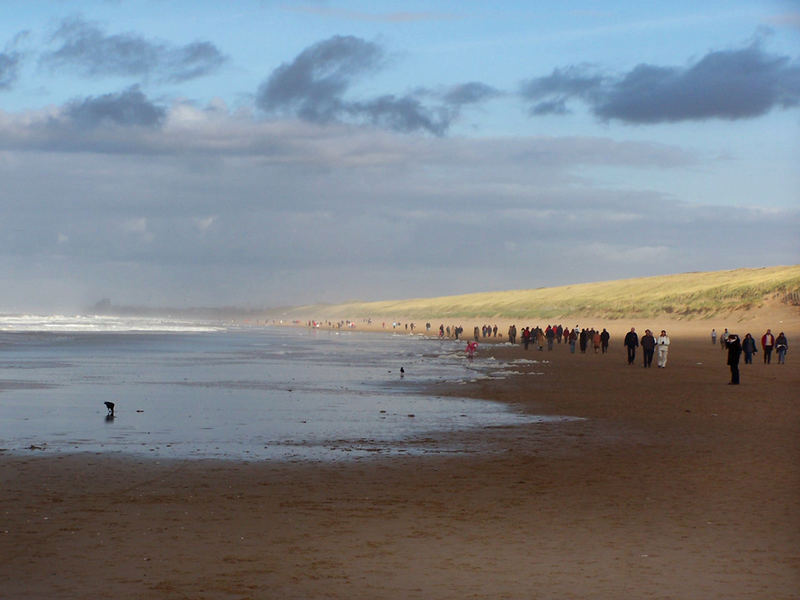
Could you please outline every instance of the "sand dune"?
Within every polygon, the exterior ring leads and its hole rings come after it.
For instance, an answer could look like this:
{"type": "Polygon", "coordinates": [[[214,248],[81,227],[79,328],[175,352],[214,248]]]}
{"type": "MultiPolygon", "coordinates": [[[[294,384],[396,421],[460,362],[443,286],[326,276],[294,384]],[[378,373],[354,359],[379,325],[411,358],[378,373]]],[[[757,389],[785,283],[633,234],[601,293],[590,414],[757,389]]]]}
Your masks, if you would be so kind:
{"type": "Polygon", "coordinates": [[[548,320],[571,319],[575,316],[598,319],[662,318],[680,320],[735,319],[756,313],[762,314],[787,305],[800,306],[800,265],[710,272],[699,272],[529,289],[475,293],[439,297],[309,306],[286,309],[280,314],[288,318],[339,318],[372,317],[376,319],[426,319],[434,317],[456,319],[479,319],[496,318],[548,320]]]}

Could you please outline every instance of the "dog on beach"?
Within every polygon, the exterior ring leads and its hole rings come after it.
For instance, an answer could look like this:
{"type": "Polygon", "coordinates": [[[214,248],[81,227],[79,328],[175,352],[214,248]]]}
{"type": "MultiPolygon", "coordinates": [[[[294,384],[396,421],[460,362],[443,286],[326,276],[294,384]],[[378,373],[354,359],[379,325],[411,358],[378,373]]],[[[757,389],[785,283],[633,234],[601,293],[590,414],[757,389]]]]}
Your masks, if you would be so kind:
{"type": "Polygon", "coordinates": [[[108,416],[112,417],[114,416],[114,412],[115,404],[112,402],[106,401],[104,403],[106,407],[108,412],[107,413],[108,416]]]}

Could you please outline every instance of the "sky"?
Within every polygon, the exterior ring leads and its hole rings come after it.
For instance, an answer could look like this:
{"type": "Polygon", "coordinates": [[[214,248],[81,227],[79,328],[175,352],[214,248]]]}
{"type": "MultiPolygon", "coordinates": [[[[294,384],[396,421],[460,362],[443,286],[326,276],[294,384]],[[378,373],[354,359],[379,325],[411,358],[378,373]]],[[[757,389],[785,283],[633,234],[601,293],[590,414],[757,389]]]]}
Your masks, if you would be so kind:
{"type": "Polygon", "coordinates": [[[212,0],[2,0],[0,35],[0,312],[75,311],[108,297],[116,305],[269,307],[350,300],[380,300],[542,287],[675,273],[798,264],[800,248],[800,0],[725,0],[656,2],[443,1],[439,2],[212,0]]]}

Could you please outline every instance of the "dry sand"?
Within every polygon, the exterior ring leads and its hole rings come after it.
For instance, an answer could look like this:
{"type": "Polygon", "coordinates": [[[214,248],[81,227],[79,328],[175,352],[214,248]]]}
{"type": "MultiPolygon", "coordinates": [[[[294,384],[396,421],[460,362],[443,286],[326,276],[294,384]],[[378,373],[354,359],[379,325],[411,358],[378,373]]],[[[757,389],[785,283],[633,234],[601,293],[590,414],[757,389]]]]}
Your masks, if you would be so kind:
{"type": "Polygon", "coordinates": [[[618,328],[609,355],[569,354],[563,343],[550,352],[481,344],[480,353],[548,360],[542,376],[522,375],[438,392],[497,399],[533,413],[581,416],[586,420],[558,424],[492,428],[459,434],[476,451],[466,454],[360,460],[335,464],[120,460],[97,455],[45,456],[32,451],[30,456],[0,455],[0,599],[93,599],[538,598],[790,599],[800,597],[800,374],[797,350],[800,331],[787,327],[791,347],[787,365],[742,364],[742,385],[729,387],[724,353],[707,339],[712,323],[674,325],[667,369],[627,366],[618,328]]]}

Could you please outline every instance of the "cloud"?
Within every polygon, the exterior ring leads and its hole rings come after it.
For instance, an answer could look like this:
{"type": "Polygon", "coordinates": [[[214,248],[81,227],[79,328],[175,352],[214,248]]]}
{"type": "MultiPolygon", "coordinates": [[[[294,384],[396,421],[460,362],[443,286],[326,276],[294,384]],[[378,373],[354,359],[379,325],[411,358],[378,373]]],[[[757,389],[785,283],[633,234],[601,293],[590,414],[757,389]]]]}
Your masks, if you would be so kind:
{"type": "Polygon", "coordinates": [[[365,102],[355,102],[349,103],[343,108],[347,113],[359,118],[365,118],[372,123],[395,131],[408,132],[423,130],[438,135],[444,135],[454,115],[445,108],[433,109],[424,107],[420,101],[412,97],[398,97],[387,95],[365,102]]]}
{"type": "Polygon", "coordinates": [[[477,138],[412,136],[344,124],[319,125],[298,120],[265,120],[228,111],[220,104],[205,108],[182,103],[167,107],[158,127],[119,125],[148,119],[107,117],[104,106],[151,105],[135,88],[36,113],[0,113],[0,177],[4,185],[6,210],[0,224],[0,279],[23,304],[26,297],[62,299],[67,291],[40,283],[45,279],[81,291],[87,306],[106,296],[116,303],[177,304],[274,304],[366,298],[433,295],[491,289],[511,289],[617,277],[624,262],[627,276],[786,262],[796,251],[797,210],[702,207],[678,201],[664,184],[654,191],[632,183],[607,185],[590,177],[596,164],[680,177],[680,167],[696,167],[699,159],[675,146],[592,137],[517,137],[477,138]],[[730,239],[745,239],[753,229],[770,231],[776,243],[753,249],[753,245],[731,245],[730,239]],[[53,121],[71,123],[84,108],[91,128],[48,126],[53,121]]]}
{"type": "Polygon", "coordinates": [[[64,20],[52,36],[51,41],[60,44],[58,48],[43,55],[40,62],[52,68],[71,68],[87,77],[121,76],[152,77],[169,82],[180,82],[204,76],[214,71],[227,61],[226,57],[211,42],[195,42],[182,46],[176,46],[165,43],[148,40],[134,33],[107,35],[100,27],[81,18],[77,17],[64,20]]]}
{"type": "MultiPolygon", "coordinates": [[[[265,120],[246,113],[232,112],[216,101],[204,108],[182,101],[165,107],[147,98],[137,86],[122,91],[73,101],[64,106],[23,113],[6,113],[0,110],[0,151],[90,152],[159,157],[173,156],[195,161],[256,160],[266,165],[302,165],[308,169],[327,170],[333,168],[396,169],[402,178],[406,167],[439,164],[470,173],[478,156],[478,164],[488,166],[506,186],[512,187],[521,175],[515,169],[539,175],[578,165],[604,165],[672,168],[696,164],[697,157],[677,146],[657,143],[617,141],[609,138],[584,136],[562,137],[488,137],[469,139],[398,135],[395,131],[373,130],[342,123],[321,125],[297,120],[265,120]]],[[[374,111],[374,119],[411,118],[416,114],[413,107],[404,115],[395,98],[388,98],[386,107],[378,104],[359,106],[358,112],[374,111]]]]}
{"type": "Polygon", "coordinates": [[[555,114],[566,114],[568,111],[566,107],[566,101],[572,97],[577,97],[591,100],[596,93],[597,89],[603,85],[603,77],[594,73],[592,67],[585,65],[578,65],[554,70],[551,75],[531,80],[523,84],[521,88],[521,93],[524,98],[538,101],[528,110],[532,115],[555,114]]]}
{"type": "Polygon", "coordinates": [[[425,105],[419,96],[390,94],[359,100],[348,99],[347,94],[352,86],[365,76],[378,71],[385,64],[385,52],[378,44],[352,36],[335,36],[306,48],[291,62],[279,66],[259,88],[256,97],[256,105],[268,114],[293,114],[305,120],[317,123],[347,122],[368,123],[400,132],[426,131],[435,135],[443,135],[457,116],[459,105],[481,101],[495,93],[492,88],[476,82],[453,89],[440,105],[431,107],[425,105]]]}
{"type": "Polygon", "coordinates": [[[75,101],[66,106],[64,114],[74,124],[80,128],[95,128],[104,124],[111,124],[121,126],[138,126],[150,128],[160,126],[166,115],[166,109],[151,103],[136,85],[118,93],[113,93],[95,97],[90,97],[80,101],[75,101]]]}
{"type": "Polygon", "coordinates": [[[19,73],[22,57],[20,53],[15,52],[0,53],[0,90],[7,90],[11,88],[16,81],[19,73]]]}
{"type": "Polygon", "coordinates": [[[204,76],[216,70],[227,60],[220,52],[215,45],[210,42],[194,42],[184,46],[169,50],[162,68],[165,73],[165,80],[172,82],[180,82],[204,76]]]}
{"type": "Polygon", "coordinates": [[[0,54],[0,91],[10,90],[16,82],[19,76],[20,71],[26,53],[19,48],[24,48],[25,44],[31,33],[27,30],[22,30],[15,35],[5,46],[4,50],[0,54]]]}
{"type": "Polygon", "coordinates": [[[457,105],[473,104],[482,102],[500,95],[499,91],[489,85],[479,82],[471,82],[454,86],[444,95],[444,99],[448,104],[457,105]]]}
{"type": "Polygon", "coordinates": [[[294,111],[302,118],[317,122],[329,122],[341,113],[345,105],[342,98],[354,79],[370,71],[376,70],[383,59],[383,51],[378,45],[352,36],[336,36],[315,44],[301,52],[291,63],[280,65],[260,87],[256,99],[257,106],[268,112],[281,111],[294,111]]]}
{"type": "Polygon", "coordinates": [[[653,123],[703,120],[712,118],[732,120],[757,117],[777,108],[790,108],[800,104],[800,65],[785,56],[768,55],[757,43],[742,49],[711,52],[696,62],[685,67],[669,67],[646,64],[640,64],[627,73],[617,77],[601,74],[595,67],[584,65],[555,69],[550,75],[526,81],[521,87],[521,96],[531,102],[530,115],[566,114],[568,100],[576,99],[586,103],[594,115],[604,120],[618,120],[629,123],[653,123]]]}

